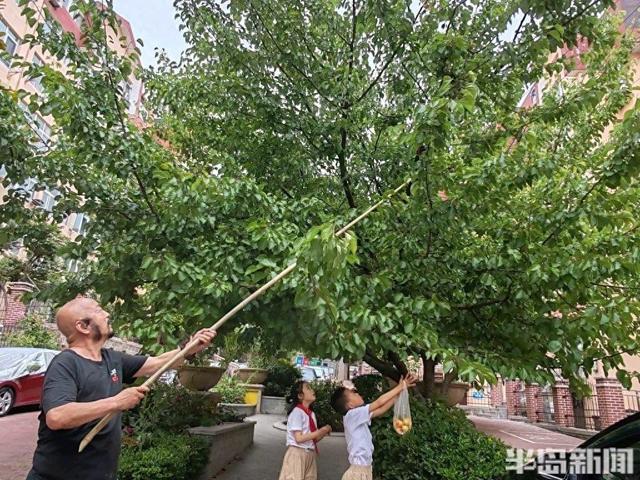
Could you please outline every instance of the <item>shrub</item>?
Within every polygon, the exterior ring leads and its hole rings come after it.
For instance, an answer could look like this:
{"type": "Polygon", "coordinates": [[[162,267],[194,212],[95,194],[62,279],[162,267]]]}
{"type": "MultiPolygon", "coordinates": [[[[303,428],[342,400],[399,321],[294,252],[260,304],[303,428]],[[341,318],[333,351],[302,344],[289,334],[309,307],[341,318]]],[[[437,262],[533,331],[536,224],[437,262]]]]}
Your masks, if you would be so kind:
{"type": "Polygon", "coordinates": [[[26,347],[43,348],[56,350],[60,348],[57,335],[52,331],[46,328],[43,321],[38,317],[30,315],[24,318],[19,325],[19,329],[11,333],[6,340],[7,345],[22,347],[26,347]]]}
{"type": "Polygon", "coordinates": [[[213,402],[202,394],[198,392],[194,392],[174,384],[169,385],[160,383],[155,385],[137,408],[123,412],[123,424],[126,430],[133,431],[139,441],[143,442],[157,432],[176,433],[183,433],[186,429],[196,426],[208,426],[220,423],[222,419],[216,414],[213,402]]]}
{"type": "Polygon", "coordinates": [[[367,404],[373,401],[385,391],[388,387],[383,376],[376,374],[368,374],[359,376],[353,379],[353,383],[356,388],[367,404]]]}
{"type": "Polygon", "coordinates": [[[441,405],[412,401],[411,405],[413,421],[413,429],[407,434],[401,437],[393,430],[391,412],[371,423],[375,446],[374,461],[374,476],[380,480],[420,480],[424,479],[437,480],[497,480],[505,478],[506,458],[506,447],[499,441],[477,431],[461,410],[441,405]]]}
{"type": "Polygon", "coordinates": [[[221,402],[233,404],[243,404],[246,390],[234,376],[224,375],[216,386],[211,390],[221,395],[221,402]]]}
{"type": "Polygon", "coordinates": [[[333,431],[340,432],[344,431],[341,415],[333,410],[330,403],[332,392],[341,384],[327,381],[316,381],[310,383],[316,394],[316,400],[312,406],[318,420],[318,428],[328,424],[332,427],[333,431]]]}
{"type": "Polygon", "coordinates": [[[145,443],[138,443],[124,440],[120,460],[118,474],[118,480],[190,480],[196,477],[206,463],[208,456],[208,444],[205,440],[185,434],[172,434],[164,433],[157,436],[145,443]]]}
{"type": "Polygon", "coordinates": [[[299,369],[292,365],[282,362],[270,368],[267,378],[265,381],[264,395],[269,396],[285,397],[289,392],[294,384],[301,379],[301,373],[299,369]]]}

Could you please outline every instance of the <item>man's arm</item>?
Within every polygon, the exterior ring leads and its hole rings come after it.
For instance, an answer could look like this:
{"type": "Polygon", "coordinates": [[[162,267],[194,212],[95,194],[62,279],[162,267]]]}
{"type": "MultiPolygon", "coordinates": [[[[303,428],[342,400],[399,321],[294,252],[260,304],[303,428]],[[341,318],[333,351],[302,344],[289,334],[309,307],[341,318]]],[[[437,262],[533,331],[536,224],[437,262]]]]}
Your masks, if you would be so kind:
{"type": "MultiPolygon", "coordinates": [[[[157,371],[172,357],[178,353],[181,350],[178,348],[155,357],[149,357],[142,366],[134,375],[134,377],[147,377],[152,375],[157,371]]],[[[207,328],[199,331],[193,338],[199,340],[199,344],[185,352],[185,357],[199,353],[210,345],[217,333],[207,328]]],[[[173,364],[172,368],[178,367],[184,363],[184,359],[180,359],[173,364]]]]}
{"type": "Polygon", "coordinates": [[[137,405],[148,391],[148,387],[135,387],[125,389],[115,396],[91,402],[72,402],[53,408],[46,413],[46,423],[49,429],[54,430],[68,429],[75,428],[102,417],[113,412],[127,410],[132,408],[137,405]]]}
{"type": "MultiPolygon", "coordinates": [[[[179,347],[178,349],[173,350],[169,351],[157,356],[153,357],[149,357],[138,371],[134,375],[135,378],[142,377],[148,377],[152,375],[169,359],[180,351],[179,347]]],[[[174,363],[173,368],[178,367],[184,363],[184,358],[174,363]]]]}

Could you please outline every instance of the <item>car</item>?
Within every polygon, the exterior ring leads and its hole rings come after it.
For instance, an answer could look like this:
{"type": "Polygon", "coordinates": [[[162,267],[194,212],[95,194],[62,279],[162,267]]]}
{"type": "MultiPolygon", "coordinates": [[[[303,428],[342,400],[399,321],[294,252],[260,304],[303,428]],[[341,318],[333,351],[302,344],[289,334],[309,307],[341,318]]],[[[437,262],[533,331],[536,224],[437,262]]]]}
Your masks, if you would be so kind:
{"type": "Polygon", "coordinates": [[[508,479],[538,480],[640,480],[640,411],[621,420],[590,438],[568,453],[554,453],[548,452],[535,460],[525,465],[521,472],[511,471],[508,479]],[[590,471],[584,471],[588,462],[595,463],[600,459],[600,472],[606,463],[617,466],[608,472],[601,473],[596,471],[597,466],[590,471]],[[609,460],[603,460],[606,455],[609,460]],[[596,459],[595,462],[588,459],[596,459]]]}
{"type": "Polygon", "coordinates": [[[53,359],[60,352],[55,350],[35,348],[6,347],[8,348],[0,348],[0,417],[6,415],[15,407],[40,404],[43,383],[46,370],[53,359]]]}
{"type": "Polygon", "coordinates": [[[321,378],[313,367],[303,366],[305,367],[300,367],[300,370],[302,374],[302,379],[307,382],[311,382],[322,379],[321,378]]]}

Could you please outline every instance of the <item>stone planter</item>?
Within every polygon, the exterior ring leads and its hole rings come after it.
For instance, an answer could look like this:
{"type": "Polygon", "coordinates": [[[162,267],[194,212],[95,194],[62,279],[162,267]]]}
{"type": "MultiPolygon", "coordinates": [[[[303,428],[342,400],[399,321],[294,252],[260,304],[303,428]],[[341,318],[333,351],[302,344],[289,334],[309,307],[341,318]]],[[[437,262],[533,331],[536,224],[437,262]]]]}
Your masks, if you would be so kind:
{"type": "Polygon", "coordinates": [[[240,423],[225,423],[220,425],[209,427],[197,427],[189,429],[190,434],[205,439],[209,444],[209,455],[207,464],[205,468],[201,473],[197,480],[208,480],[218,474],[222,469],[245,451],[253,442],[254,430],[256,422],[252,421],[247,421],[240,423]]]}
{"type": "MultiPolygon", "coordinates": [[[[462,382],[452,382],[449,386],[446,398],[443,398],[442,392],[443,388],[442,382],[436,381],[434,384],[435,395],[444,401],[447,406],[453,406],[459,404],[465,400],[469,388],[469,384],[462,382]]],[[[390,379],[386,379],[390,388],[395,387],[398,383],[390,379]]],[[[420,388],[422,382],[418,382],[416,387],[420,388]]]]}
{"type": "Polygon", "coordinates": [[[256,412],[256,405],[240,404],[223,403],[219,403],[218,406],[232,412],[239,417],[243,418],[245,417],[254,415],[256,412]]]}
{"type": "Polygon", "coordinates": [[[263,384],[266,379],[268,374],[268,370],[264,369],[242,368],[235,371],[234,375],[241,383],[256,384],[263,384]]]}
{"type": "Polygon", "coordinates": [[[215,412],[219,403],[221,399],[221,395],[217,392],[205,391],[198,391],[197,394],[205,398],[208,408],[211,412],[215,412]]]}
{"type": "MultiPolygon", "coordinates": [[[[448,406],[453,406],[459,404],[466,398],[467,392],[469,388],[469,384],[461,382],[452,382],[449,386],[447,392],[446,398],[443,399],[448,406]]],[[[442,398],[443,385],[442,383],[435,383],[434,387],[435,389],[435,393],[442,398]]]]}
{"type": "Polygon", "coordinates": [[[283,397],[263,396],[261,403],[261,413],[265,414],[286,415],[286,406],[287,406],[285,398],[283,397]]]}
{"type": "Polygon", "coordinates": [[[181,384],[189,389],[199,391],[207,391],[217,384],[224,373],[226,369],[217,367],[182,366],[178,368],[178,376],[181,384]]]}

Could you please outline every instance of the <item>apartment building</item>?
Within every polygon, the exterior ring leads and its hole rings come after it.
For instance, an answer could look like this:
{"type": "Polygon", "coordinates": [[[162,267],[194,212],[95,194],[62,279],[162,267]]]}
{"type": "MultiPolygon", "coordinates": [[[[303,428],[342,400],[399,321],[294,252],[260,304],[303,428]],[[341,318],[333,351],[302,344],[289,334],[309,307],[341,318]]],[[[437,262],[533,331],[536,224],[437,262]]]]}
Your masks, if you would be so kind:
{"type": "MultiPolygon", "coordinates": [[[[31,26],[21,12],[21,8],[16,0],[7,0],[0,3],[0,30],[2,46],[7,52],[38,65],[48,65],[64,73],[67,67],[66,62],[48,56],[38,48],[34,48],[22,40],[28,35],[37,33],[38,24],[31,26]]],[[[45,28],[50,28],[49,21],[57,22],[63,31],[73,33],[78,45],[82,46],[81,27],[85,19],[72,8],[74,0],[36,0],[29,3],[36,12],[39,22],[45,24],[45,28]],[[50,14],[51,20],[47,20],[46,11],[50,14]]],[[[12,90],[25,90],[33,94],[42,94],[41,78],[30,78],[22,68],[13,67],[4,61],[0,61],[0,84],[12,90]]],[[[112,31],[109,35],[109,46],[120,55],[135,55],[136,39],[129,21],[119,15],[119,31],[112,31]],[[124,43],[120,41],[121,37],[127,39],[124,43]]],[[[136,123],[140,125],[141,103],[143,90],[141,81],[132,73],[127,83],[122,85],[128,108],[128,114],[136,123]]],[[[83,232],[88,220],[82,213],[70,215],[61,227],[64,234],[72,238],[83,232]]],[[[30,114],[24,109],[43,145],[50,140],[52,119],[30,114]]],[[[36,206],[49,210],[53,207],[55,199],[55,190],[47,190],[33,193],[31,200],[36,206]]],[[[0,177],[7,173],[0,166],[0,177]]],[[[69,265],[72,270],[77,269],[77,264],[69,265]]],[[[19,244],[15,244],[13,250],[19,250],[19,244]]],[[[0,186],[0,195],[4,193],[0,186]]]]}
{"type": "MultiPolygon", "coordinates": [[[[526,385],[517,379],[507,379],[483,390],[469,392],[466,403],[472,406],[506,407],[506,414],[512,418],[523,417],[532,422],[546,422],[553,421],[561,426],[585,428],[589,430],[599,430],[614,423],[629,414],[640,410],[640,382],[633,378],[631,391],[623,390],[614,370],[605,373],[602,363],[598,362],[589,376],[585,380],[591,388],[591,395],[577,395],[562,378],[558,377],[554,386],[526,385]]],[[[631,54],[634,89],[630,101],[617,115],[620,120],[640,97],[640,31],[640,0],[616,0],[615,9],[622,17],[621,31],[637,37],[631,54]]],[[[586,76],[586,69],[581,57],[590,49],[588,39],[582,39],[573,47],[560,49],[549,57],[550,63],[569,58],[573,60],[573,69],[562,73],[562,79],[568,82],[579,82],[586,76]]],[[[542,79],[528,87],[518,107],[524,109],[533,108],[541,104],[545,95],[562,95],[555,82],[547,82],[542,79]]],[[[626,371],[640,372],[640,355],[621,354],[626,371]]],[[[611,128],[604,130],[604,141],[608,138],[611,128]]]]}
{"type": "MultiPolygon", "coordinates": [[[[17,0],[2,0],[0,4],[0,49],[4,49],[10,54],[37,65],[47,65],[65,74],[68,65],[65,59],[61,61],[47,54],[37,47],[33,47],[24,39],[29,35],[36,35],[39,24],[43,24],[45,29],[54,28],[53,21],[64,31],[72,34],[78,46],[83,47],[82,24],[87,20],[74,7],[75,0],[31,0],[28,6],[35,11],[38,23],[30,25],[28,19],[22,15],[22,8],[17,0]]],[[[30,78],[25,70],[0,58],[0,85],[13,91],[24,90],[32,94],[40,95],[44,94],[40,78],[30,78]]],[[[129,21],[118,14],[118,29],[108,28],[108,46],[119,55],[133,56],[140,67],[140,61],[136,51],[136,39],[129,21]]],[[[4,287],[0,294],[0,327],[14,324],[24,315],[25,307],[18,301],[22,292],[29,289],[29,285],[14,285],[13,295],[0,278],[0,286],[4,287]]],[[[137,125],[143,125],[141,118],[141,103],[143,92],[142,82],[132,73],[127,82],[120,85],[124,94],[130,119],[137,125]]],[[[24,186],[27,191],[33,191],[28,201],[31,207],[51,210],[55,203],[56,191],[54,186],[43,191],[34,192],[35,180],[30,180],[24,186]]],[[[41,148],[50,141],[52,126],[52,119],[30,114],[25,106],[25,113],[40,140],[33,148],[41,148]]],[[[84,232],[89,220],[83,213],[79,212],[68,216],[60,226],[62,233],[69,238],[73,239],[84,232]]],[[[17,239],[4,252],[0,251],[0,255],[22,255],[21,240],[17,239]]],[[[69,261],[66,266],[68,270],[73,272],[78,270],[79,264],[75,261],[69,261]]],[[[6,175],[4,167],[0,164],[0,179],[6,175]]],[[[5,189],[0,184],[0,199],[5,193],[5,189]]]]}

